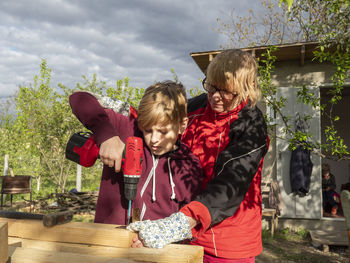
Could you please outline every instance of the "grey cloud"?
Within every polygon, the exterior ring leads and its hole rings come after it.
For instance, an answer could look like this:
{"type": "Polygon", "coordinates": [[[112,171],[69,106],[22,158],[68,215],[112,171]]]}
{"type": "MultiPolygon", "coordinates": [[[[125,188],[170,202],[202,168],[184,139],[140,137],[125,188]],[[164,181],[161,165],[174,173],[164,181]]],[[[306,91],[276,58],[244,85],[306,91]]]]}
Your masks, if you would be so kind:
{"type": "Polygon", "coordinates": [[[190,52],[218,49],[223,38],[211,29],[216,26],[216,18],[223,12],[233,7],[242,9],[249,4],[222,0],[212,1],[206,0],[180,1],[158,0],[133,1],[129,0],[104,0],[98,1],[92,0],[58,1],[36,0],[29,1],[21,0],[1,0],[0,5],[0,97],[12,94],[19,84],[31,82],[34,74],[38,74],[41,59],[46,59],[49,67],[53,70],[53,84],[60,82],[68,86],[74,86],[76,82],[81,82],[83,74],[90,76],[95,72],[99,78],[114,84],[116,80],[129,76],[131,86],[146,87],[156,81],[173,78],[170,68],[174,68],[179,78],[188,89],[198,85],[202,74],[190,56],[190,52]]]}
{"type": "Polygon", "coordinates": [[[0,7],[2,14],[3,12],[17,18],[19,22],[25,22],[27,25],[32,23],[38,22],[40,23],[49,21],[52,23],[59,25],[67,25],[81,21],[81,18],[84,17],[84,14],[78,6],[71,4],[71,1],[52,1],[40,0],[28,1],[22,0],[10,1],[6,0],[0,2],[0,7]]]}

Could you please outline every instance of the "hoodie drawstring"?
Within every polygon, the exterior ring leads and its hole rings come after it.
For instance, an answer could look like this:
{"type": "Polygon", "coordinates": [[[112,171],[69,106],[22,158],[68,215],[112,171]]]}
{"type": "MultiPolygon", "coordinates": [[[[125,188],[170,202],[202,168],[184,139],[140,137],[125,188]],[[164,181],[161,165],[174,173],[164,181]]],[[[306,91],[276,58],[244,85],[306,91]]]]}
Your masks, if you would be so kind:
{"type": "Polygon", "coordinates": [[[142,188],[140,192],[140,196],[142,197],[144,193],[144,192],[148,185],[151,178],[153,177],[153,187],[152,196],[152,200],[155,201],[155,171],[158,164],[159,159],[154,157],[154,156],[152,153],[153,166],[142,188]]]}
{"type": "MultiPolygon", "coordinates": [[[[142,188],[141,187],[140,195],[142,199],[142,197],[151,179],[152,179],[152,201],[155,202],[156,200],[156,193],[155,195],[156,187],[156,176],[155,172],[158,164],[159,159],[152,154],[153,167],[152,168],[142,188]]],[[[170,157],[167,158],[169,172],[169,176],[172,193],[170,198],[173,200],[176,198],[175,190],[174,189],[176,185],[175,184],[173,180],[172,169],[171,171],[170,161],[170,157]]],[[[146,207],[145,203],[143,203],[140,218],[141,222],[146,212],[146,207]]]]}
{"type": "MultiPolygon", "coordinates": [[[[153,183],[152,200],[154,201],[156,200],[155,193],[155,171],[158,164],[159,159],[154,157],[154,156],[152,153],[153,166],[142,188],[140,192],[141,199],[148,185],[151,178],[153,177],[153,183]]],[[[143,202],[141,211],[140,216],[140,221],[142,221],[147,209],[146,204],[143,202]]]]}
{"type": "Polygon", "coordinates": [[[175,190],[174,192],[175,184],[173,181],[171,168],[170,163],[170,157],[168,157],[168,165],[169,173],[170,183],[172,191],[171,199],[174,200],[176,197],[175,190]]]}
{"type": "Polygon", "coordinates": [[[156,187],[155,183],[156,177],[155,171],[158,164],[159,159],[154,157],[153,153],[152,156],[152,158],[154,166],[153,173],[153,177],[152,192],[152,201],[154,202],[156,201],[156,197],[155,192],[156,187]]]}

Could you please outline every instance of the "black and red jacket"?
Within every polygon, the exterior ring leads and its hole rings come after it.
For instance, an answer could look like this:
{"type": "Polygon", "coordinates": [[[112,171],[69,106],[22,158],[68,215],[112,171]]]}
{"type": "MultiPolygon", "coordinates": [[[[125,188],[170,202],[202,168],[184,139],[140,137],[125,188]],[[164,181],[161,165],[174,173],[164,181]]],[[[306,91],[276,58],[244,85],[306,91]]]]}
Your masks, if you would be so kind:
{"type": "Polygon", "coordinates": [[[250,107],[249,103],[244,102],[230,112],[222,114],[214,112],[208,103],[206,93],[195,98],[189,100],[189,124],[181,140],[189,146],[193,153],[199,158],[205,174],[205,188],[202,194],[198,195],[193,201],[181,209],[183,213],[200,221],[196,228],[192,228],[193,239],[192,243],[203,246],[206,253],[223,258],[246,258],[256,256],[262,252],[261,231],[261,173],[264,156],[268,149],[268,142],[267,129],[263,115],[257,107],[250,107]]]}

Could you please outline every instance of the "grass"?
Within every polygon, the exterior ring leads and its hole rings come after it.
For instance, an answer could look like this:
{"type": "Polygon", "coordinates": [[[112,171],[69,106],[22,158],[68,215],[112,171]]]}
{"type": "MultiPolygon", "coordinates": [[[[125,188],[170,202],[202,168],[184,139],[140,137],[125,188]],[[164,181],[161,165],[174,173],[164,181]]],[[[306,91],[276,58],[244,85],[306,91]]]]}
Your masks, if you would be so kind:
{"type": "Polygon", "coordinates": [[[284,239],[290,241],[305,241],[308,239],[309,235],[309,231],[301,228],[298,229],[298,231],[294,232],[287,228],[280,231],[277,231],[276,236],[277,239],[284,239]]]}
{"type": "Polygon", "coordinates": [[[270,231],[266,230],[262,230],[262,235],[263,245],[265,249],[269,249],[273,254],[277,256],[279,260],[288,260],[292,262],[318,262],[313,260],[306,254],[301,252],[301,248],[306,246],[310,240],[308,231],[304,229],[300,228],[297,232],[294,232],[289,229],[277,230],[274,235],[274,237],[271,236],[270,231]]]}

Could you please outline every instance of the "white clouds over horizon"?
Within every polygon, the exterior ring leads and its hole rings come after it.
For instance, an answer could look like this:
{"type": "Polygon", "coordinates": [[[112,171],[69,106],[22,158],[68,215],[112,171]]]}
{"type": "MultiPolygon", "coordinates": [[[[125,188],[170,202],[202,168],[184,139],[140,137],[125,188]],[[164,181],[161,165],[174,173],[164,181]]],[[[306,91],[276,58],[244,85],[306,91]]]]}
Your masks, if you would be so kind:
{"type": "Polygon", "coordinates": [[[220,44],[225,43],[225,39],[212,29],[217,27],[216,19],[232,9],[245,11],[244,6],[249,3],[223,0],[213,1],[206,0],[180,1],[156,0],[142,1],[120,0],[116,1],[108,0],[95,1],[91,0],[76,0],[72,1],[64,0],[35,0],[31,1],[19,0],[1,0],[0,8],[0,97],[5,97],[13,94],[19,85],[25,85],[32,82],[33,76],[39,73],[39,67],[42,59],[46,60],[53,73],[52,84],[62,83],[67,86],[74,87],[76,83],[82,82],[82,74],[90,78],[94,72],[99,79],[114,83],[119,79],[130,78],[130,85],[138,87],[146,87],[158,80],[172,79],[171,67],[175,70],[180,80],[188,89],[200,84],[198,79],[204,77],[190,56],[191,52],[203,51],[219,49],[220,44]]]}

